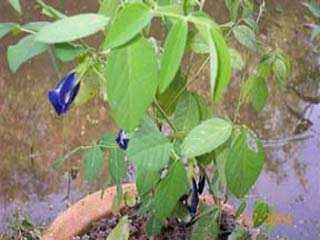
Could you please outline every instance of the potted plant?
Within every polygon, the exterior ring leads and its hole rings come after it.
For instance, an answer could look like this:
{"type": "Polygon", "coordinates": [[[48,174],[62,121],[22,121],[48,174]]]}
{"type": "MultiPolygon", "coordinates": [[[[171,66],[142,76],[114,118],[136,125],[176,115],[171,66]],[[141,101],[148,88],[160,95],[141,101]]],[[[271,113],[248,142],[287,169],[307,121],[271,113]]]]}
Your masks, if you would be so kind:
{"type": "MultiPolygon", "coordinates": [[[[101,2],[98,14],[83,14],[67,16],[42,1],[36,1],[52,22],[33,22],[23,25],[8,23],[2,24],[2,36],[13,31],[27,34],[16,44],[8,47],[8,61],[10,69],[14,72],[28,59],[49,50],[57,61],[78,60],[78,65],[63,78],[47,95],[58,115],[67,114],[73,105],[80,105],[99,95],[107,102],[112,116],[119,129],[118,133],[106,133],[94,145],[75,149],[55,162],[54,167],[62,165],[64,161],[80,151],[84,151],[83,170],[86,181],[93,182],[101,174],[104,151],[108,152],[109,172],[115,187],[90,195],[74,205],[59,217],[44,235],[44,239],[68,239],[71,235],[80,234],[91,223],[123,207],[123,200],[130,196],[137,197],[138,212],[144,215],[148,236],[156,236],[167,223],[167,219],[175,219],[187,229],[192,229],[188,237],[194,239],[247,239],[251,237],[246,224],[236,224],[246,205],[246,196],[262,171],[265,156],[263,146],[257,135],[243,123],[239,122],[240,105],[250,103],[256,111],[261,111],[266,102],[268,94],[266,80],[273,75],[280,87],[284,85],[289,73],[290,65],[286,56],[278,49],[272,50],[258,44],[256,37],[259,22],[264,10],[264,2],[259,7],[256,14],[254,5],[250,0],[240,1],[225,1],[231,21],[223,24],[216,23],[203,9],[205,1],[173,1],[153,0],[135,1],[105,0],[101,2]],[[235,78],[242,73],[240,94],[236,110],[232,116],[218,115],[211,110],[223,102],[223,96],[230,82],[233,70],[235,78]],[[254,71],[247,69],[238,51],[227,46],[231,37],[251,51],[247,55],[261,58],[254,71]],[[190,89],[190,85],[198,80],[208,65],[210,73],[209,100],[190,89]],[[226,204],[230,196],[241,201],[239,208],[230,215],[235,224],[224,232],[220,231],[223,213],[230,211],[226,204]],[[135,166],[136,185],[122,185],[128,161],[135,166]],[[105,37],[98,49],[88,45],[83,38],[102,31],[105,37]],[[159,21],[165,33],[164,44],[150,34],[156,25],[159,21]],[[190,70],[197,55],[203,62],[193,75],[190,70]],[[208,193],[202,197],[210,206],[199,206],[200,198],[206,188],[208,193]],[[56,234],[66,233],[61,237],[53,234],[53,227],[56,234]],[[189,63],[182,67],[183,58],[189,63]]],[[[258,228],[266,219],[270,210],[266,202],[260,201],[255,204],[253,216],[253,226],[258,228]]],[[[129,239],[128,218],[122,218],[115,230],[122,233],[117,239],[129,239]]]]}

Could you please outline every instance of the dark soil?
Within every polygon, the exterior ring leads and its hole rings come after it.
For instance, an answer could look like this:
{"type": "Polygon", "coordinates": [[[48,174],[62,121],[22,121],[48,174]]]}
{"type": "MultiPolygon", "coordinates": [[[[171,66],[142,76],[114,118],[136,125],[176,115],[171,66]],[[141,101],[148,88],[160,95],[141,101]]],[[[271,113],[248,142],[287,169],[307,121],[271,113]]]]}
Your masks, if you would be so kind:
{"type": "MultiPolygon", "coordinates": [[[[138,215],[137,212],[138,207],[126,207],[121,209],[119,213],[115,215],[112,215],[97,222],[92,224],[91,229],[85,234],[81,236],[77,236],[72,239],[75,240],[105,240],[112,230],[116,226],[118,222],[121,217],[127,215],[130,221],[130,240],[146,240],[150,239],[147,235],[145,230],[147,222],[147,217],[145,216],[138,215]]],[[[161,231],[161,233],[153,238],[155,240],[185,240],[190,239],[192,229],[192,225],[187,226],[184,224],[179,223],[176,219],[171,219],[166,222],[161,231]]],[[[223,212],[220,226],[221,234],[219,238],[222,240],[227,239],[230,232],[234,229],[236,224],[233,215],[223,212]]]]}

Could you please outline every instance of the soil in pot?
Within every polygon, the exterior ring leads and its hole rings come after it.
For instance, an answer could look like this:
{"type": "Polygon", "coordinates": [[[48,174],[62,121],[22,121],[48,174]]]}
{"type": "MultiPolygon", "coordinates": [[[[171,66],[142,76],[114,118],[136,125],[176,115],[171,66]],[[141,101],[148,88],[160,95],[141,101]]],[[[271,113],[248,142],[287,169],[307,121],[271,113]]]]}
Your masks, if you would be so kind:
{"type": "MultiPolygon", "coordinates": [[[[122,208],[118,214],[109,216],[100,220],[100,221],[92,223],[91,228],[83,235],[74,237],[73,240],[105,240],[110,233],[115,228],[121,217],[126,215],[130,221],[130,240],[146,240],[150,239],[145,231],[148,218],[137,214],[138,206],[134,207],[126,207],[122,208]]],[[[193,224],[189,225],[179,223],[176,219],[172,218],[166,222],[161,231],[161,233],[153,238],[155,240],[187,240],[191,238],[193,224]]],[[[223,211],[221,218],[219,239],[223,240],[227,240],[228,236],[236,226],[235,218],[233,213],[229,212],[223,211]]]]}

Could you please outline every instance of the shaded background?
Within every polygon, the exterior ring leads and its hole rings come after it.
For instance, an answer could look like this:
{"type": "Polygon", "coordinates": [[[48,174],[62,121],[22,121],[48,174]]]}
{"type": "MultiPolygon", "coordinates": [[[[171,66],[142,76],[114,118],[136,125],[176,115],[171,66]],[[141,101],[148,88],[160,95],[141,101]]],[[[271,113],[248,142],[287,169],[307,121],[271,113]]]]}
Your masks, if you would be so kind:
{"type": "MultiPolygon", "coordinates": [[[[70,197],[66,199],[68,184],[68,172],[73,168],[80,168],[81,156],[76,156],[59,171],[50,170],[50,164],[58,157],[80,145],[89,145],[105,132],[115,130],[115,126],[109,116],[106,104],[98,98],[84,106],[73,109],[64,117],[57,117],[47,99],[47,91],[54,87],[59,79],[48,54],[42,54],[22,66],[15,75],[9,72],[6,57],[6,48],[11,44],[16,43],[21,36],[7,36],[0,40],[0,233],[5,231],[16,213],[29,215],[36,224],[48,224],[60,211],[85,194],[98,188],[106,180],[104,175],[95,186],[87,186],[83,181],[81,175],[71,182],[70,197]]],[[[292,224],[275,225],[272,234],[273,238],[282,236],[291,239],[320,239],[320,233],[320,147],[319,142],[320,122],[320,106],[304,101],[291,91],[281,92],[275,87],[274,80],[270,79],[268,84],[269,94],[268,104],[260,114],[255,113],[250,106],[242,106],[240,121],[254,129],[262,139],[269,142],[267,150],[267,160],[264,171],[249,197],[249,214],[255,199],[262,198],[268,201],[279,215],[292,215],[292,224]],[[293,137],[293,133],[300,121],[289,111],[284,102],[291,106],[297,112],[305,112],[305,116],[314,124],[306,133],[310,138],[288,143],[287,139],[293,137]]],[[[273,48],[282,48],[292,59],[293,70],[289,81],[306,96],[319,96],[320,65],[319,42],[310,42],[309,37],[310,33],[302,24],[316,22],[299,0],[266,0],[267,11],[262,17],[258,39],[273,48]]],[[[0,22],[14,22],[25,23],[37,20],[46,20],[33,0],[22,0],[23,14],[20,18],[7,2],[2,0],[0,4],[0,22]]],[[[236,107],[239,90],[239,76],[235,73],[230,87],[217,111],[221,115],[231,115],[236,107]]],[[[87,12],[96,12],[98,8],[97,1],[77,1],[65,0],[66,15],[87,12]]],[[[216,1],[206,0],[205,10],[219,23],[227,21],[228,15],[222,0],[216,1]]],[[[204,75],[190,88],[207,96],[209,69],[206,69],[204,75]]],[[[199,57],[193,61],[191,73],[197,71],[204,58],[199,57]]],[[[74,62],[62,65],[61,74],[71,71],[74,62]]],[[[248,57],[248,51],[231,41],[231,45],[240,49],[243,56],[248,57]]],[[[92,45],[98,45],[101,38],[97,36],[87,40],[92,45]]],[[[156,29],[154,33],[160,40],[163,35],[161,28],[156,29]]],[[[60,1],[45,1],[59,8],[60,1]]],[[[252,70],[258,59],[252,59],[250,64],[252,70]]]]}

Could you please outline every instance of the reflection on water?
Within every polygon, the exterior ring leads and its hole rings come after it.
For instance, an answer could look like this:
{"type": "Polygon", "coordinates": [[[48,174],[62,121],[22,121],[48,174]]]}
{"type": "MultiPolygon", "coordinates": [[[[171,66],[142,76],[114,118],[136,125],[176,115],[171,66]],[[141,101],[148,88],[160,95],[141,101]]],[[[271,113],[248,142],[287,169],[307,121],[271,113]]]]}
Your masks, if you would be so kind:
{"type": "MultiPolygon", "coordinates": [[[[68,184],[67,172],[80,163],[81,157],[77,156],[60,171],[54,172],[49,167],[54,159],[76,146],[90,144],[105,131],[115,128],[107,113],[108,111],[102,102],[97,100],[87,106],[72,110],[66,117],[57,118],[49,105],[46,96],[48,90],[57,84],[57,76],[51,67],[49,57],[45,55],[39,57],[27,64],[15,75],[8,72],[5,54],[0,55],[0,184],[0,232],[4,231],[9,220],[17,210],[30,215],[35,222],[40,224],[49,222],[63,209],[67,207],[69,202],[75,201],[85,193],[97,188],[84,186],[81,176],[71,182],[70,199],[66,199],[68,184]]],[[[254,128],[267,146],[267,160],[264,171],[249,198],[250,205],[248,209],[249,214],[255,199],[264,198],[274,207],[275,212],[283,215],[292,214],[292,224],[276,225],[273,230],[273,236],[284,236],[290,239],[320,239],[320,210],[319,206],[320,192],[320,146],[319,142],[320,126],[320,105],[308,103],[290,89],[284,92],[279,91],[270,79],[269,87],[270,95],[268,104],[262,113],[257,114],[248,106],[243,107],[240,121],[254,128]],[[294,112],[310,120],[313,124],[304,134],[302,138],[293,135],[301,121],[294,112]]],[[[299,0],[269,0],[267,4],[267,13],[262,19],[260,39],[274,48],[281,47],[293,60],[293,71],[289,82],[305,96],[319,96],[320,68],[319,43],[311,43],[308,38],[309,33],[303,29],[303,23],[313,21],[299,0]],[[279,6],[283,9],[281,13],[279,6]]],[[[233,113],[239,92],[239,79],[235,75],[230,89],[224,99],[225,104],[219,110],[221,114],[233,113]]],[[[73,13],[94,11],[97,7],[96,2],[80,0],[76,4],[72,1],[65,1],[73,13]],[[78,6],[85,6],[82,10],[78,6]]],[[[206,8],[219,22],[226,19],[222,0],[217,2],[222,6],[217,8],[214,1],[207,1],[206,8]]],[[[0,22],[16,21],[17,17],[6,2],[2,1],[0,5],[0,22]]],[[[39,19],[41,15],[34,14],[34,1],[22,1],[27,13],[20,21],[25,22],[35,19],[39,19]]],[[[0,52],[5,53],[6,46],[15,39],[7,37],[1,40],[0,52]]],[[[195,86],[198,91],[206,90],[207,78],[205,73],[205,85],[202,80],[195,86]]],[[[62,73],[68,72],[73,66],[68,64],[61,69],[62,73]]],[[[59,1],[47,1],[58,4],[59,1]]],[[[100,184],[105,180],[101,178],[100,184]]]]}

